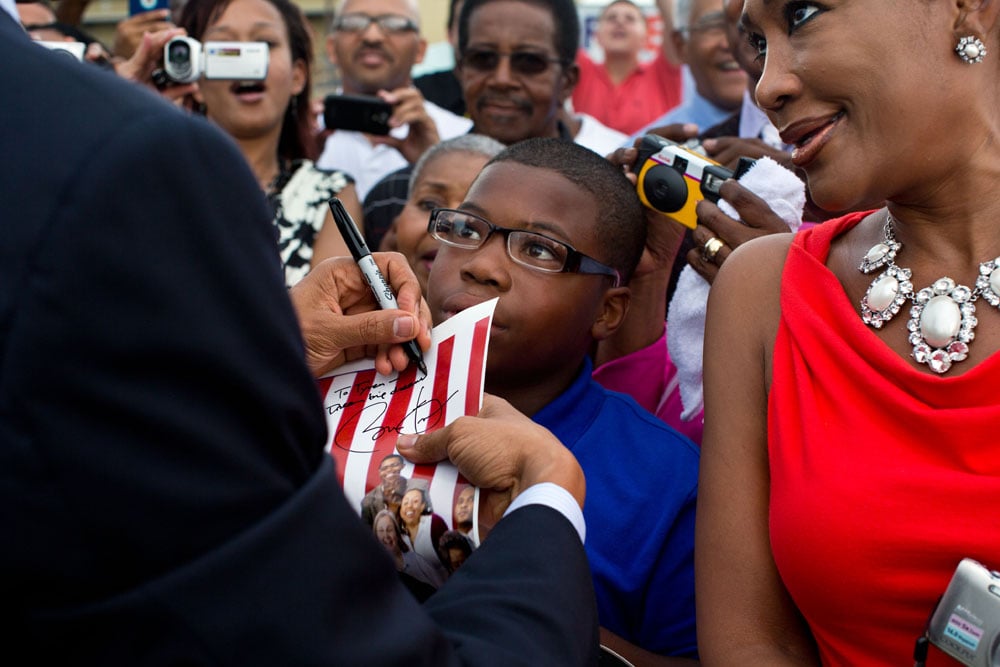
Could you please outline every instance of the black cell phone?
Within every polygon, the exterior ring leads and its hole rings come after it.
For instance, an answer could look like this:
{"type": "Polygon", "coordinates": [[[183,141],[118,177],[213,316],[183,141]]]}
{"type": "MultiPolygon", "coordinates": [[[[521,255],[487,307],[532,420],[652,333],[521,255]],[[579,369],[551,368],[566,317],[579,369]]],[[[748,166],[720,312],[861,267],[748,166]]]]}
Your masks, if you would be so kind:
{"type": "Polygon", "coordinates": [[[327,129],[353,130],[375,135],[388,135],[390,130],[388,123],[392,113],[392,106],[377,96],[340,95],[326,95],[324,102],[324,122],[327,129]]]}

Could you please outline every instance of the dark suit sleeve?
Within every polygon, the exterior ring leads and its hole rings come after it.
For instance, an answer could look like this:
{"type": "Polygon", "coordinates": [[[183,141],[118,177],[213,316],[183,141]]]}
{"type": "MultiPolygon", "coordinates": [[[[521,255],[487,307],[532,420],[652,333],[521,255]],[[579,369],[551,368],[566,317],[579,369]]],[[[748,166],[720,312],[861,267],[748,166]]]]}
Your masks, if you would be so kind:
{"type": "Polygon", "coordinates": [[[588,564],[575,530],[567,519],[551,508],[538,505],[529,505],[514,512],[497,524],[487,539],[451,577],[444,587],[425,603],[425,608],[457,649],[466,665],[596,665],[598,641],[594,597],[588,564]],[[525,616],[534,618],[528,627],[522,624],[525,616]]]}
{"type": "Polygon", "coordinates": [[[587,651],[593,601],[581,548],[567,521],[549,510],[520,510],[502,523],[469,574],[437,594],[442,606],[459,599],[478,610],[469,618],[420,608],[396,579],[394,568],[338,488],[332,462],[323,451],[324,424],[316,388],[304,365],[300,335],[283,283],[271,226],[261,194],[238,152],[218,131],[98,74],[78,72],[47,55],[22,58],[0,35],[5,110],[14,116],[0,132],[6,162],[0,169],[2,200],[19,203],[5,212],[6,243],[0,245],[0,548],[0,590],[7,651],[42,664],[459,664],[491,664],[490,651],[539,635],[523,664],[564,664],[587,651]],[[554,586],[573,603],[574,615],[551,603],[554,586]],[[533,548],[542,528],[552,549],[533,548]],[[569,570],[555,555],[569,554],[569,570]]]}

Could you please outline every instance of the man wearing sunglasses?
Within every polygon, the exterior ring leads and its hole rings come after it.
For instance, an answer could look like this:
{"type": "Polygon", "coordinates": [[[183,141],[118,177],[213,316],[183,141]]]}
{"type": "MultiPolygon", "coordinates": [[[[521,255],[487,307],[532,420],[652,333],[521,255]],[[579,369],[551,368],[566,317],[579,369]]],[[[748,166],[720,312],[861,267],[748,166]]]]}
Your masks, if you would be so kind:
{"type": "Polygon", "coordinates": [[[425,150],[439,141],[468,132],[471,122],[425,100],[411,80],[411,67],[423,59],[427,44],[419,32],[419,14],[415,0],[344,0],[334,19],[326,43],[328,57],[339,68],[343,94],[377,96],[393,105],[389,136],[375,136],[348,130],[334,130],[327,139],[317,166],[329,169],[340,169],[354,176],[359,199],[363,199],[372,186],[385,175],[416,161],[425,150]]]}
{"type": "Polygon", "coordinates": [[[573,0],[466,0],[459,18],[458,75],[463,88],[468,112],[474,123],[474,131],[494,138],[508,145],[528,138],[541,137],[560,137],[573,142],[573,136],[558,118],[560,110],[576,85],[579,75],[575,57],[579,42],[579,20],[573,0]]]}

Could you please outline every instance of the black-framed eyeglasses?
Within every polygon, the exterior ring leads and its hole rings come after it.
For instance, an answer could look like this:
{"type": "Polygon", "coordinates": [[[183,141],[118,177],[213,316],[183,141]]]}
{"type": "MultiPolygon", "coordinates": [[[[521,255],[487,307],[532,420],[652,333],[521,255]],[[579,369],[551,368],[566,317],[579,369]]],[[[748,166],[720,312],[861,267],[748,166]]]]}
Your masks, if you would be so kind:
{"type": "Polygon", "coordinates": [[[461,55],[461,66],[484,73],[495,71],[499,65],[501,58],[509,58],[511,69],[519,74],[531,76],[543,73],[553,64],[564,64],[562,59],[549,56],[543,53],[528,51],[517,51],[505,53],[493,49],[479,48],[467,48],[461,55]]]}
{"type": "Polygon", "coordinates": [[[353,33],[363,32],[373,23],[377,24],[382,31],[386,33],[397,34],[417,31],[418,27],[415,21],[405,16],[394,14],[384,14],[373,16],[362,13],[347,13],[339,16],[334,20],[333,28],[338,31],[353,33]]]}
{"type": "Polygon", "coordinates": [[[483,246],[495,232],[505,236],[507,253],[513,261],[528,268],[548,273],[575,273],[611,276],[616,287],[621,283],[620,275],[618,271],[578,251],[570,245],[539,233],[500,227],[477,215],[461,210],[436,208],[431,213],[428,231],[436,239],[449,246],[469,250],[475,250],[483,246]]]}

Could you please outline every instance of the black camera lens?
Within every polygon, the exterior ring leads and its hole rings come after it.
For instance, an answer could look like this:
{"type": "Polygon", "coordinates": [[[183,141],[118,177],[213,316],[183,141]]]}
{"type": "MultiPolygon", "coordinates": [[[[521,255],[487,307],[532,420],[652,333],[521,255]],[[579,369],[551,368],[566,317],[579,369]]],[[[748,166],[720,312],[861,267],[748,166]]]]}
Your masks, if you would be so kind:
{"type": "Polygon", "coordinates": [[[648,169],[638,185],[642,189],[642,193],[652,208],[661,212],[670,213],[680,211],[688,201],[688,186],[682,171],[666,165],[658,164],[648,169]]]}
{"type": "Polygon", "coordinates": [[[170,44],[168,51],[168,58],[171,63],[176,64],[181,64],[190,61],[190,49],[187,43],[179,41],[170,44]]]}

